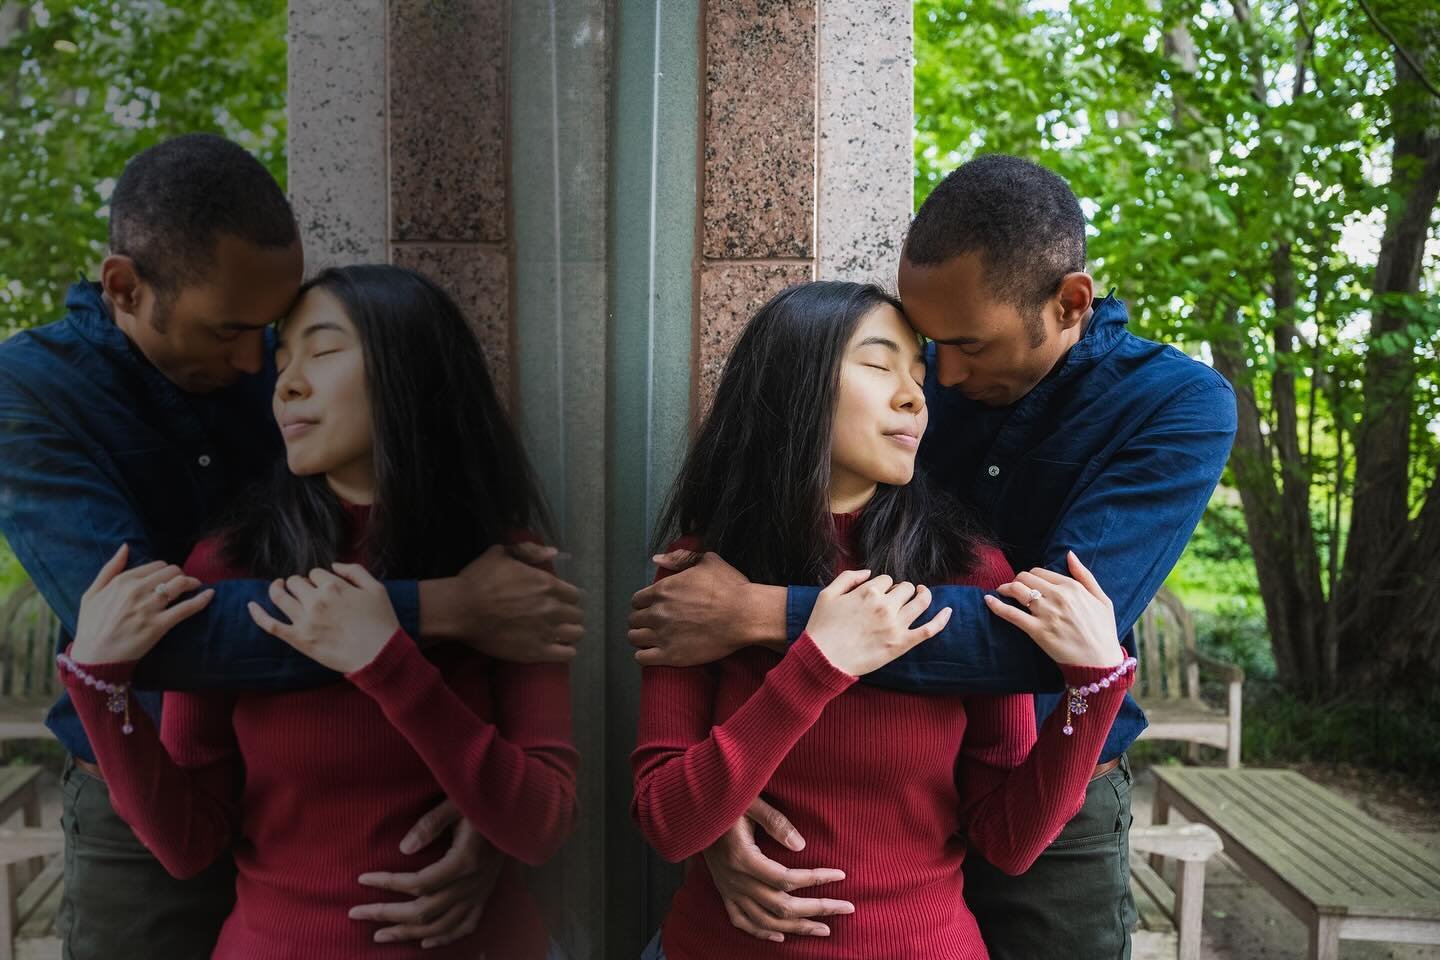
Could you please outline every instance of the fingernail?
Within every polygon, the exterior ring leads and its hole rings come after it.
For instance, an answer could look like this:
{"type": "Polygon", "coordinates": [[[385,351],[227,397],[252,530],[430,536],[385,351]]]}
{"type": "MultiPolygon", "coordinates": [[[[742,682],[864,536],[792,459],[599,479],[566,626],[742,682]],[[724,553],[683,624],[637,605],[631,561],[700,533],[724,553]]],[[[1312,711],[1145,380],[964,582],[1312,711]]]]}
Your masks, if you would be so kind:
{"type": "Polygon", "coordinates": [[[771,942],[779,943],[784,941],[784,938],[782,934],[771,934],[770,938],[771,942]]]}
{"type": "Polygon", "coordinates": [[[400,849],[403,854],[414,854],[419,848],[419,844],[415,840],[407,838],[400,845],[400,849]]]}
{"type": "Polygon", "coordinates": [[[805,846],[804,839],[797,834],[792,833],[785,839],[785,845],[793,851],[798,852],[803,850],[805,846]]]}
{"type": "Polygon", "coordinates": [[[358,908],[352,908],[348,913],[349,918],[358,920],[363,918],[361,909],[357,907],[358,908]]]}

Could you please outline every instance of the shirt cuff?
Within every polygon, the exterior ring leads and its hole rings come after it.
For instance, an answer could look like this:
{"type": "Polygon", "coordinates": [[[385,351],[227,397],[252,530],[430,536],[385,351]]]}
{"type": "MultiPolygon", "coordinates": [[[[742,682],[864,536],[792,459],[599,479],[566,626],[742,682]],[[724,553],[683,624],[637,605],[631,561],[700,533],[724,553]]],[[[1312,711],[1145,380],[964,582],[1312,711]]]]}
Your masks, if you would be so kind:
{"type": "Polygon", "coordinates": [[[413,580],[387,581],[385,586],[401,628],[412,637],[420,637],[420,608],[418,582],[413,580]]]}
{"type": "Polygon", "coordinates": [[[797,642],[804,632],[821,589],[813,587],[789,586],[787,590],[786,609],[786,620],[787,642],[792,644],[797,642]]]}

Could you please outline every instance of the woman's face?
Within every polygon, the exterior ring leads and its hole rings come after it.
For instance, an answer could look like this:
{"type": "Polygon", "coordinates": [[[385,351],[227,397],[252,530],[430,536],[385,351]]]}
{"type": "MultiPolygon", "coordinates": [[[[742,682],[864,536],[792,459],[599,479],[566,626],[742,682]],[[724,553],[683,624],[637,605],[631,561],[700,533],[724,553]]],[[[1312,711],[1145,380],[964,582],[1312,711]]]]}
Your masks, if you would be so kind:
{"type": "Polygon", "coordinates": [[[289,470],[298,476],[325,474],[335,492],[353,503],[371,503],[374,483],[372,422],[364,368],[364,355],[357,331],[338,299],[321,288],[308,290],[281,326],[276,354],[278,377],[273,401],[274,415],[283,435],[289,470]]]}
{"type": "Polygon", "coordinates": [[[916,335],[898,310],[884,303],[865,313],[847,344],[842,359],[832,438],[831,487],[832,508],[838,512],[854,511],[867,502],[877,484],[904,485],[913,478],[916,453],[928,419],[922,387],[925,367],[916,335]]]}

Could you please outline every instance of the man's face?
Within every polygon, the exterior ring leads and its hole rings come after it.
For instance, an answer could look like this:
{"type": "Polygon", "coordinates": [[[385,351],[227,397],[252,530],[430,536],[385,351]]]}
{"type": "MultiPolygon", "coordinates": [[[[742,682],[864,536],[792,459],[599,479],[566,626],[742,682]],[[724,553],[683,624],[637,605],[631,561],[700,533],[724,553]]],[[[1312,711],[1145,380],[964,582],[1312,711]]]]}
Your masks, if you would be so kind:
{"type": "Polygon", "coordinates": [[[223,233],[217,237],[213,263],[203,278],[160,297],[151,287],[135,301],[132,313],[117,308],[117,321],[155,367],[182,390],[191,393],[207,393],[231,385],[243,375],[258,373],[264,365],[264,330],[285,314],[298,292],[303,273],[303,253],[299,240],[287,248],[262,248],[223,233]]]}
{"type": "Polygon", "coordinates": [[[1078,338],[1078,328],[1062,326],[1063,311],[1057,298],[1043,307],[1037,322],[1044,339],[1034,344],[1035,319],[1028,323],[1016,305],[995,301],[986,282],[979,252],[961,255],[937,265],[918,266],[903,258],[899,270],[899,293],[908,319],[918,332],[936,342],[937,374],[942,385],[960,390],[966,397],[989,406],[1004,406],[1016,402],[1040,382],[1078,338]]]}

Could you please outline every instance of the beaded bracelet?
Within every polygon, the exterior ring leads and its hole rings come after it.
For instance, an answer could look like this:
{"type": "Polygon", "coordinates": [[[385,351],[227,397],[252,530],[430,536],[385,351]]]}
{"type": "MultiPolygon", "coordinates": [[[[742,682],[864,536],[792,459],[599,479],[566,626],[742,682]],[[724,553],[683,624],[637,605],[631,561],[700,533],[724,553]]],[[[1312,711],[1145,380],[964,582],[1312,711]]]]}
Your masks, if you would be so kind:
{"type": "Polygon", "coordinates": [[[134,728],[131,722],[129,700],[129,684],[117,684],[104,681],[85,670],[64,652],[56,656],[59,665],[73,674],[87,685],[108,695],[107,706],[110,712],[116,714],[125,714],[121,732],[127,735],[131,734],[134,728]]]}
{"type": "Polygon", "coordinates": [[[1134,669],[1138,662],[1135,657],[1128,657],[1108,675],[1100,680],[1086,685],[1068,688],[1066,722],[1061,731],[1066,735],[1072,735],[1074,731],[1073,718],[1085,713],[1087,709],[1086,695],[1097,693],[1102,689],[1107,688],[1113,683],[1134,669]]]}

